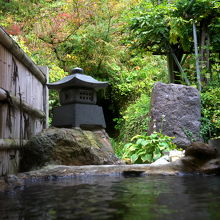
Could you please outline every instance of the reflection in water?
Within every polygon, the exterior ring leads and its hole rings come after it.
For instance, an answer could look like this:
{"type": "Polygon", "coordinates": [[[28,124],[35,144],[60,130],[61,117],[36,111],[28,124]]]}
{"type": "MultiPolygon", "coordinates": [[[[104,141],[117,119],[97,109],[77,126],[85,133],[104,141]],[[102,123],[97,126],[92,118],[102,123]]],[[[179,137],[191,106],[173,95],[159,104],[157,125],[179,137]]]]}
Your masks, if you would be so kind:
{"type": "Polygon", "coordinates": [[[177,177],[165,176],[161,177],[157,176],[148,176],[146,177],[125,178],[121,177],[91,177],[44,183],[31,185],[22,191],[11,194],[0,194],[0,219],[19,220],[56,220],[79,219],[86,220],[111,219],[142,220],[155,219],[159,220],[182,219],[193,220],[197,219],[201,220],[214,219],[220,219],[220,178],[212,176],[208,177],[202,176],[189,176],[177,177]]]}

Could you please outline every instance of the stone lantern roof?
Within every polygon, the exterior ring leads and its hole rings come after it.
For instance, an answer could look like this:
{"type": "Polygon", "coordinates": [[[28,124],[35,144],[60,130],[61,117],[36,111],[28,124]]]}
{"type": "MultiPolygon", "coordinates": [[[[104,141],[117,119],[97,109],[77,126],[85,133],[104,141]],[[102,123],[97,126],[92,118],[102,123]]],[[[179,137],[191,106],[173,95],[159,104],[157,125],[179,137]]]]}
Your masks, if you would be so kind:
{"type": "Polygon", "coordinates": [[[108,86],[108,82],[105,82],[99,81],[90,76],[84,74],[83,71],[84,73],[83,69],[79,68],[74,68],[71,73],[72,73],[71,75],[67,76],[60,80],[56,82],[47,84],[49,89],[53,89],[58,90],[65,88],[72,87],[77,87],[92,88],[97,90],[108,86]]]}
{"type": "Polygon", "coordinates": [[[103,111],[101,106],[96,105],[97,99],[97,90],[107,87],[109,83],[105,82],[99,81],[90,76],[84,74],[83,69],[79,68],[72,69],[71,75],[67,76],[60,80],[56,82],[47,84],[50,89],[54,89],[59,91],[60,102],[61,106],[59,106],[53,109],[53,116],[52,125],[56,127],[69,127],[67,128],[75,127],[79,127],[89,129],[99,127],[105,128],[106,126],[103,111]]]}

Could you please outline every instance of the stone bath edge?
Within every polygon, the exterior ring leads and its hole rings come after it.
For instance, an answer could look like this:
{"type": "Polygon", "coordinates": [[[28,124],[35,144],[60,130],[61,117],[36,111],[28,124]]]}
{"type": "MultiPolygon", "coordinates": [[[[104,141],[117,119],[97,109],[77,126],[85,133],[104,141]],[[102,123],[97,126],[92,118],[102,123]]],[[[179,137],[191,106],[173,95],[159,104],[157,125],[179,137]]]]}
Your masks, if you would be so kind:
{"type": "Polygon", "coordinates": [[[203,164],[202,166],[196,167],[189,165],[185,165],[190,163],[191,158],[189,157],[167,164],[163,165],[139,164],[127,165],[91,165],[77,166],[55,165],[49,165],[40,169],[22,173],[18,173],[17,175],[9,175],[0,179],[0,192],[9,191],[19,189],[21,189],[30,184],[47,181],[52,181],[60,179],[74,178],[78,177],[101,176],[126,176],[124,177],[133,176],[161,175],[183,176],[184,175],[214,175],[219,174],[220,169],[218,164],[219,160],[212,160],[210,168],[210,161],[207,166],[207,164],[203,164]]]}

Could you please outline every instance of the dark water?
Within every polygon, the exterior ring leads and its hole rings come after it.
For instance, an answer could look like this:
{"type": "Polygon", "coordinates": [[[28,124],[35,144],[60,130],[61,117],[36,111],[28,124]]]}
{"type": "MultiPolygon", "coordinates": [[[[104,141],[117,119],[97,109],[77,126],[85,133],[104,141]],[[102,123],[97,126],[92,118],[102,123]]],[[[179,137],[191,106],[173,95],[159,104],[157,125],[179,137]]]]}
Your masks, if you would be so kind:
{"type": "Polygon", "coordinates": [[[167,220],[180,219],[195,220],[220,219],[220,177],[208,176],[185,176],[179,177],[165,176],[161,177],[157,176],[127,178],[119,177],[103,177],[75,179],[63,181],[51,182],[34,184],[27,187],[22,191],[8,194],[0,194],[0,219],[21,220],[57,220],[78,219],[87,220],[110,219],[141,220],[156,219],[167,220]]]}

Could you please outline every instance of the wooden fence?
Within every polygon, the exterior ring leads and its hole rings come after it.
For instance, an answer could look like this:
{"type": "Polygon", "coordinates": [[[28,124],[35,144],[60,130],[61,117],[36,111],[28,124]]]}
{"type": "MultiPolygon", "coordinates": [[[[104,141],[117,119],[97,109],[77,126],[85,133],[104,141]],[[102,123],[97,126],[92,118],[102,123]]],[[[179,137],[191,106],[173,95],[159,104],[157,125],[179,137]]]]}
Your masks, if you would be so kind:
{"type": "Polygon", "coordinates": [[[30,137],[43,130],[42,129],[47,127],[48,107],[48,90],[46,86],[48,71],[47,67],[38,67],[33,62],[21,49],[9,35],[0,27],[0,176],[3,175],[17,172],[19,165],[19,151],[30,137]]]}

